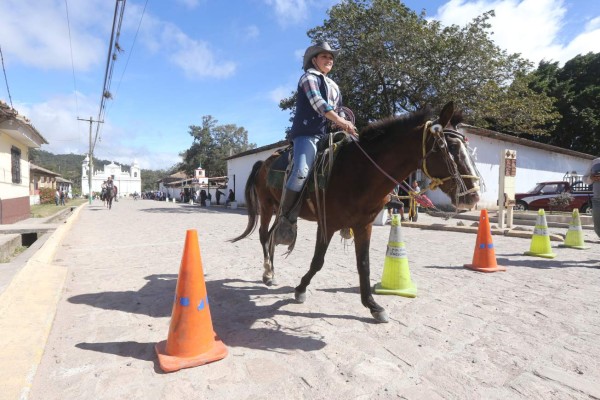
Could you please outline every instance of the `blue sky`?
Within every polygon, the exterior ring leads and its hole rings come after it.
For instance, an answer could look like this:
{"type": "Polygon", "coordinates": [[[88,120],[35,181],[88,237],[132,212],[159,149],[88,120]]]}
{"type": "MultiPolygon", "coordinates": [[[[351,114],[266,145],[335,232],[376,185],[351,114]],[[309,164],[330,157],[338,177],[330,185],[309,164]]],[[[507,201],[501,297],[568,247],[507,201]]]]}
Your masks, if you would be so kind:
{"type": "MultiPolygon", "coordinates": [[[[191,146],[188,125],[200,125],[204,115],[211,115],[222,124],[235,124],[248,129],[250,142],[263,146],[283,139],[290,115],[278,108],[278,101],[294,91],[301,71],[301,57],[309,42],[306,31],[324,22],[327,9],[339,1],[328,0],[151,0],[127,0],[119,43],[124,50],[115,64],[111,86],[113,99],[109,101],[95,152],[97,157],[128,164],[136,159],[144,169],[168,168],[179,161],[178,154],[191,146]]],[[[27,116],[49,143],[42,148],[55,153],[87,153],[89,125],[76,119],[98,116],[115,2],[110,0],[1,0],[0,40],[12,104],[21,114],[27,116]]],[[[499,46],[511,52],[518,52],[535,63],[543,59],[564,62],[581,53],[600,52],[600,2],[595,0],[427,0],[406,0],[405,5],[418,12],[425,8],[428,17],[440,20],[445,24],[463,25],[479,14],[494,8],[493,37],[499,46]]],[[[9,103],[8,89],[1,78],[0,99],[9,103]]]]}

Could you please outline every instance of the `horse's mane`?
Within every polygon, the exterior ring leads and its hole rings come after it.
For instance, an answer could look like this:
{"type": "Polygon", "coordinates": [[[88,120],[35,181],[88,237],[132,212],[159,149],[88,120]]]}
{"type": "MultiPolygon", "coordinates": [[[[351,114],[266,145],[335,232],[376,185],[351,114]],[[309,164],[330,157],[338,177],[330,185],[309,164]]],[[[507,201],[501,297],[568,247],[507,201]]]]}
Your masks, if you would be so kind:
{"type": "Polygon", "coordinates": [[[413,128],[422,124],[423,124],[432,111],[427,107],[427,108],[398,116],[390,117],[374,122],[370,124],[360,132],[359,137],[361,142],[366,142],[387,134],[394,131],[404,130],[408,128],[413,128]]]}

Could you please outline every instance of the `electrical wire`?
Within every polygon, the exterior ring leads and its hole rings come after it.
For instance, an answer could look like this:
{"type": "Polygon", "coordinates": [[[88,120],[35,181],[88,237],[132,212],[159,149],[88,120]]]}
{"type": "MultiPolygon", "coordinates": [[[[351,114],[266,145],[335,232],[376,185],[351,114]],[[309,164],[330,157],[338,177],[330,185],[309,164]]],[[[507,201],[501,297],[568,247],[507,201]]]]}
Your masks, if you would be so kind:
{"type": "MultiPolygon", "coordinates": [[[[70,21],[68,4],[68,0],[65,0],[65,6],[67,22],[69,37],[70,52],[72,68],[73,81],[74,89],[74,93],[76,109],[76,115],[79,115],[78,101],[77,92],[76,78],[74,66],[72,39],[70,25],[70,21]]],[[[82,135],[79,122],[78,124],[79,136],[78,140],[81,141],[82,139],[82,135]]],[[[75,141],[74,139],[68,141],[75,141]]]]}
{"type": "Polygon", "coordinates": [[[12,97],[11,96],[8,82],[6,72],[2,50],[0,45],[0,57],[2,64],[7,91],[11,108],[15,109],[14,108],[12,101],[12,97]]]}
{"type": "MultiPolygon", "coordinates": [[[[149,0],[146,0],[140,19],[130,50],[129,50],[127,59],[116,89],[114,94],[116,98],[116,96],[118,92],[125,73],[127,69],[137,38],[145,13],[147,6],[149,0]]],[[[107,112],[107,114],[110,109],[110,105],[107,111],[107,112]]]]}
{"type": "MultiPolygon", "coordinates": [[[[103,121],[106,108],[106,100],[113,97],[110,92],[110,88],[114,66],[117,59],[117,53],[113,52],[115,48],[117,52],[121,50],[118,46],[118,40],[120,33],[126,0],[116,0],[111,36],[108,53],[103,88],[97,120],[99,121],[103,121]]],[[[100,123],[98,123],[92,147],[92,152],[99,138],[100,132],[100,123]]]]}

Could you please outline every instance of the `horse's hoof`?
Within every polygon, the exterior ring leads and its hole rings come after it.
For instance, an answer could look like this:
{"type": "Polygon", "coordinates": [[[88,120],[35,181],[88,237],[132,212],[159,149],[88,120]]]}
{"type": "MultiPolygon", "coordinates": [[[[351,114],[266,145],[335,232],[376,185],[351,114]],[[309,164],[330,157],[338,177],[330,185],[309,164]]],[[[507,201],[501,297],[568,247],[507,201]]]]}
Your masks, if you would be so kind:
{"type": "Polygon", "coordinates": [[[383,323],[387,323],[389,322],[389,318],[386,311],[384,310],[380,311],[371,311],[372,316],[377,320],[377,322],[383,323]]]}
{"type": "Polygon", "coordinates": [[[299,303],[304,303],[306,300],[306,292],[300,292],[296,290],[295,293],[295,300],[299,303]]]}
{"type": "Polygon", "coordinates": [[[276,282],[274,278],[269,278],[263,277],[263,281],[266,286],[272,286],[276,285],[276,282]]]}

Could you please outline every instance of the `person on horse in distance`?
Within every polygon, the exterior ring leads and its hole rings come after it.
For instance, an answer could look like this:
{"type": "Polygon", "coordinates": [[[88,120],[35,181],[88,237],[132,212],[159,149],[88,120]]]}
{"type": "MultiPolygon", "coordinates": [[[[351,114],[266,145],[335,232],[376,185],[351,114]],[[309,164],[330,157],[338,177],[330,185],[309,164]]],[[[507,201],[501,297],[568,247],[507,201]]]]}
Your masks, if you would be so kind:
{"type": "Polygon", "coordinates": [[[304,73],[300,78],[298,85],[294,116],[289,136],[293,144],[293,165],[285,184],[280,202],[279,218],[273,233],[274,244],[291,245],[295,240],[297,227],[296,222],[301,207],[299,203],[301,193],[315,161],[319,141],[328,138],[328,119],[344,131],[356,135],[356,130],[353,124],[340,116],[336,110],[340,110],[342,106],[342,96],[338,85],[326,75],[332,70],[335,57],[338,55],[339,50],[333,50],[327,42],[318,42],[306,49],[303,60],[304,73]]]}

